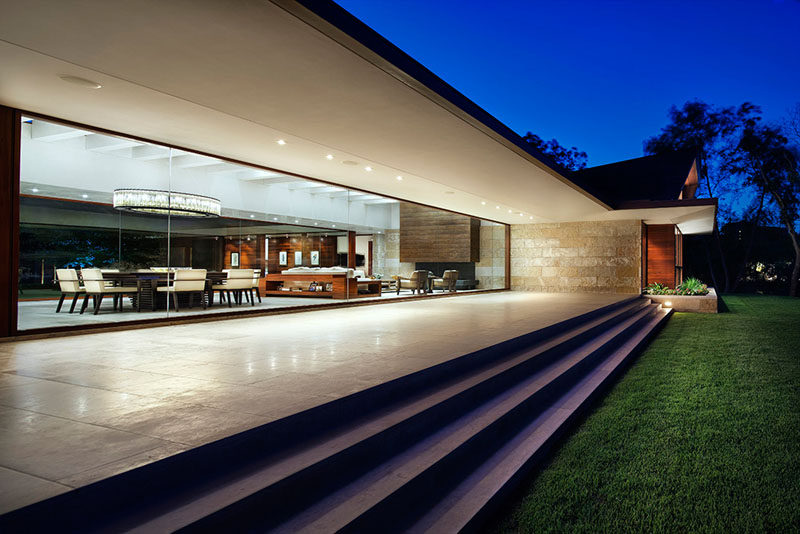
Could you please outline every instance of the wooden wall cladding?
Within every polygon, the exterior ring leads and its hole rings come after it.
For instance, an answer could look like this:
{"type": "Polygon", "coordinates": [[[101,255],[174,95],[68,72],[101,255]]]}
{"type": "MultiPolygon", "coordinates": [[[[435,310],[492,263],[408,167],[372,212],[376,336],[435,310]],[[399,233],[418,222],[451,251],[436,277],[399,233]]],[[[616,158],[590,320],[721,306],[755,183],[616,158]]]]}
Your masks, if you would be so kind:
{"type": "Polygon", "coordinates": [[[294,258],[296,250],[302,252],[303,266],[311,266],[310,252],[317,249],[320,253],[319,267],[328,267],[337,265],[337,236],[308,236],[291,235],[288,237],[273,237],[269,238],[267,267],[269,273],[279,273],[283,270],[295,267],[294,258]],[[287,251],[287,265],[279,265],[279,251],[287,251]]]}
{"type": "Polygon", "coordinates": [[[674,288],[676,277],[676,248],[675,225],[671,224],[664,225],[647,225],[647,246],[646,250],[647,258],[647,284],[660,283],[674,288]]]}
{"type": "Polygon", "coordinates": [[[226,238],[223,264],[225,269],[233,268],[231,264],[231,253],[235,252],[239,252],[239,266],[236,268],[249,269],[264,269],[264,250],[263,245],[265,238],[263,235],[257,235],[249,240],[236,238],[226,238]]]}
{"type": "Polygon", "coordinates": [[[0,280],[0,337],[7,337],[16,334],[17,318],[17,306],[19,246],[19,159],[21,118],[18,111],[4,106],[0,106],[0,218],[0,280]]]}
{"type": "Polygon", "coordinates": [[[480,260],[480,220],[465,216],[409,203],[400,203],[399,252],[400,262],[476,262],[480,260]]]}

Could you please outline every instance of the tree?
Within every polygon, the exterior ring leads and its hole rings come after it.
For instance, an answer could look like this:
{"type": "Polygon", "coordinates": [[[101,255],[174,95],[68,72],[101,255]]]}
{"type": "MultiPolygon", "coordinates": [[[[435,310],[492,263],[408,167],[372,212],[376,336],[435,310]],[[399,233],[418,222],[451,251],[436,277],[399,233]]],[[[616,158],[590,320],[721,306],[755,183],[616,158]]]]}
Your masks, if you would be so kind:
{"type": "Polygon", "coordinates": [[[798,220],[800,216],[800,160],[779,127],[761,125],[756,121],[749,121],[743,130],[737,146],[725,168],[742,176],[746,183],[754,186],[775,205],[779,220],[789,234],[795,253],[795,258],[791,276],[789,292],[790,296],[798,296],[798,279],[800,279],[800,241],[797,230],[798,220]]]}
{"type": "Polygon", "coordinates": [[[587,156],[586,152],[580,151],[575,147],[567,148],[563,146],[555,139],[545,141],[535,134],[529,132],[522,138],[527,142],[543,153],[551,157],[556,163],[569,170],[574,171],[582,169],[587,165],[587,156]]]}
{"type": "MultiPolygon", "coordinates": [[[[703,183],[697,192],[698,196],[717,197],[726,192],[731,183],[723,166],[736,142],[738,135],[749,122],[757,123],[760,119],[760,108],[748,102],[738,107],[716,108],[700,100],[686,102],[681,108],[671,107],[668,114],[670,121],[659,134],[644,141],[644,150],[646,154],[657,154],[682,149],[693,149],[697,155],[698,174],[703,183]]],[[[722,286],[718,284],[711,261],[712,256],[708,255],[709,269],[715,286],[725,292],[729,290],[730,280],[726,258],[723,250],[718,228],[715,223],[712,239],[716,245],[723,273],[722,286]]],[[[721,203],[720,214],[723,219],[729,219],[734,209],[732,205],[721,203]]]]}

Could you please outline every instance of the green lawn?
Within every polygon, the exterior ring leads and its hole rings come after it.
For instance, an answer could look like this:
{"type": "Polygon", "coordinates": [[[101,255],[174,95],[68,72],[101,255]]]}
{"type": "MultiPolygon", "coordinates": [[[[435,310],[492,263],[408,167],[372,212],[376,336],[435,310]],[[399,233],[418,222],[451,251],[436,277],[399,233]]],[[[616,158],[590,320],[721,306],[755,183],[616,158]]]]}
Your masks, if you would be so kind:
{"type": "Polygon", "coordinates": [[[800,530],[800,299],[764,296],[724,296],[730,312],[714,315],[675,313],[661,333],[596,408],[564,442],[555,455],[490,529],[496,532],[613,532],[624,531],[783,532],[800,530]]]}

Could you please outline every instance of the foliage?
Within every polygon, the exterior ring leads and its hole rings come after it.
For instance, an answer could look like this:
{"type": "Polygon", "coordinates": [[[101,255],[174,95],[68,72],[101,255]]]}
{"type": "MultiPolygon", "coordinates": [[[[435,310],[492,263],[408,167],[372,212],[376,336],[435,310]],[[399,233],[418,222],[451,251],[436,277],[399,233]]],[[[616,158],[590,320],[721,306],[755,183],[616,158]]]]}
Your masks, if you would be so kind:
{"type": "Polygon", "coordinates": [[[762,125],[756,121],[751,121],[744,129],[737,145],[725,167],[730,174],[741,176],[746,184],[755,188],[763,198],[767,197],[775,207],[778,218],[789,234],[795,251],[795,263],[791,277],[789,294],[797,297],[798,283],[800,276],[800,238],[797,231],[797,226],[800,219],[800,158],[790,146],[787,138],[778,127],[762,125]]]}
{"type": "Polygon", "coordinates": [[[527,142],[543,153],[551,157],[556,163],[569,170],[574,171],[582,169],[587,165],[587,156],[586,152],[580,151],[575,147],[567,148],[563,146],[555,139],[545,141],[535,134],[529,132],[522,138],[527,142]]]}
{"type": "Polygon", "coordinates": [[[651,283],[645,288],[644,293],[651,295],[682,295],[686,296],[705,295],[709,293],[708,286],[696,278],[687,278],[684,282],[678,285],[674,290],[663,284],[657,283],[651,283]]]}
{"type": "Polygon", "coordinates": [[[645,294],[659,295],[670,294],[669,291],[671,291],[666,285],[654,282],[648,285],[645,289],[645,294]]]}
{"type": "Polygon", "coordinates": [[[800,521],[800,366],[800,301],[786,297],[758,296],[726,296],[729,313],[711,314],[676,313],[610,393],[572,434],[537,475],[521,492],[521,497],[504,511],[489,532],[796,532],[800,521]]]}

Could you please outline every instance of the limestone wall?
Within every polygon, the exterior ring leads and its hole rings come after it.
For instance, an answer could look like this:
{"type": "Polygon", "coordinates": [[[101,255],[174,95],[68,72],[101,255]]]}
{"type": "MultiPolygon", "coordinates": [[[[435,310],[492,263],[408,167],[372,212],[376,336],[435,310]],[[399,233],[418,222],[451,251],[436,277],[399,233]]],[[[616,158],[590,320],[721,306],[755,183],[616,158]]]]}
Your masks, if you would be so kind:
{"type": "Polygon", "coordinates": [[[399,230],[387,230],[385,236],[385,258],[383,264],[383,272],[379,272],[387,278],[397,274],[408,278],[415,269],[415,263],[401,262],[399,260],[400,255],[399,250],[399,230]]]}
{"type": "Polygon", "coordinates": [[[586,292],[639,293],[641,289],[641,222],[637,220],[621,221],[557,223],[511,225],[511,286],[513,290],[552,292],[586,292]]]}

